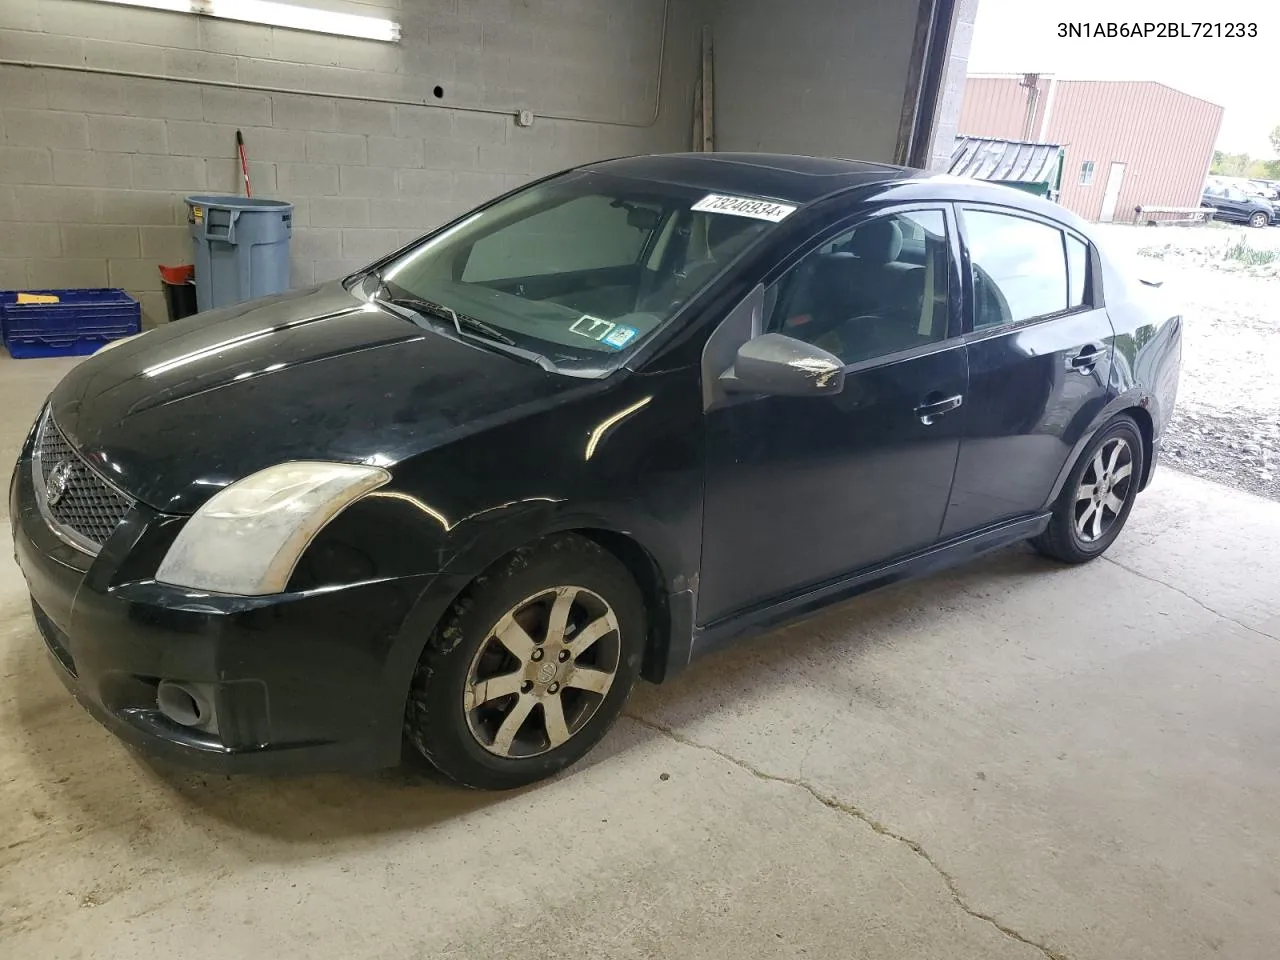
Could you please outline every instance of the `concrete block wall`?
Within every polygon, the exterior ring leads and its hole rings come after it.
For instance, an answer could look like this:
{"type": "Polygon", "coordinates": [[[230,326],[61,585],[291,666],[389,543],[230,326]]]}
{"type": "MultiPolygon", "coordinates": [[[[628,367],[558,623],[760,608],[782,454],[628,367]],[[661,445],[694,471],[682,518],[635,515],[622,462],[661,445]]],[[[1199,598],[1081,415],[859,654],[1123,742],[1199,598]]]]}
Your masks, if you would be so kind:
{"type": "Polygon", "coordinates": [[[403,42],[382,44],[76,0],[4,0],[0,21],[0,60],[96,67],[175,79],[149,79],[0,65],[0,289],[118,285],[141,299],[148,325],[165,317],[157,264],[191,262],[183,198],[190,193],[239,193],[242,187],[235,149],[235,129],[244,132],[255,195],[291,200],[296,206],[291,268],[295,287],[343,275],[475,204],[533,177],[601,157],[688,148],[701,0],[592,0],[389,0],[379,3],[333,0],[325,5],[350,12],[384,11],[403,22],[403,42]],[[664,10],[667,14],[665,70],[657,122],[653,118],[664,10]],[[180,82],[179,78],[289,89],[287,93],[180,82]],[[337,98],[315,92],[423,102],[421,106],[337,98]],[[512,119],[518,108],[534,111],[534,125],[522,129],[512,119]]]}
{"type": "Polygon", "coordinates": [[[979,0],[957,0],[954,23],[949,45],[947,65],[944,72],[938,107],[931,154],[930,169],[943,172],[949,168],[952,149],[958,132],[968,67],[968,63],[979,0]]]}

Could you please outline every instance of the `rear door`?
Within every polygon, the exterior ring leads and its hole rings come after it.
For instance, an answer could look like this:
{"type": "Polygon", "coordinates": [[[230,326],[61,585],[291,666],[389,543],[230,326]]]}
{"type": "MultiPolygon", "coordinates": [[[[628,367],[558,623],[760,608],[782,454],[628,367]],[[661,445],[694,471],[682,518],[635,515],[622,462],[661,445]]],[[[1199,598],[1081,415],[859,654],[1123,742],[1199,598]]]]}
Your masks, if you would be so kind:
{"type": "Polygon", "coordinates": [[[959,214],[966,296],[964,316],[969,365],[968,413],[942,536],[954,536],[1040,511],[1045,505],[1073,447],[1108,401],[1114,334],[1094,281],[1098,260],[1086,239],[1050,220],[1002,207],[962,204],[959,214]]]}

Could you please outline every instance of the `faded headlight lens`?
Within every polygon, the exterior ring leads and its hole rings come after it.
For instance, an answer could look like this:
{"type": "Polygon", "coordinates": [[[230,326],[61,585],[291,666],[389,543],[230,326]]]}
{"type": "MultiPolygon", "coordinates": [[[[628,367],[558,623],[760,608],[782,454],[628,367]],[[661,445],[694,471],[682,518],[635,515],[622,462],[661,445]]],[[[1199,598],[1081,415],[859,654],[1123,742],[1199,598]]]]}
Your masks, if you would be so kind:
{"type": "Polygon", "coordinates": [[[379,467],[318,461],[301,461],[281,464],[259,471],[219,491],[191,517],[171,546],[155,575],[158,582],[210,592],[257,596],[283,592],[299,558],[316,534],[351,502],[388,482],[391,474],[379,467]]]}

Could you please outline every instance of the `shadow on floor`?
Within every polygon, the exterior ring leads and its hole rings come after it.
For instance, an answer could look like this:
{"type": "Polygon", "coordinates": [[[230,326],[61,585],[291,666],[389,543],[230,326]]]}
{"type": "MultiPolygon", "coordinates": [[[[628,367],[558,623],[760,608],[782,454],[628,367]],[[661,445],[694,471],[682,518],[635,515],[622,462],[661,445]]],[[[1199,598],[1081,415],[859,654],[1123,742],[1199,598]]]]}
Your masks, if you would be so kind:
{"type": "MultiPolygon", "coordinates": [[[[6,618],[15,634],[4,671],[18,720],[9,749],[26,752],[28,765],[42,771],[42,789],[89,820],[101,824],[122,820],[122,797],[148,797],[152,806],[166,794],[185,806],[188,816],[207,817],[236,831],[294,846],[305,856],[305,845],[391,832],[416,831],[496,805],[516,801],[537,786],[502,794],[475,792],[442,785],[407,766],[377,774],[280,777],[225,776],[190,772],[132,751],[106,732],[70,698],[53,672],[34,625],[17,617],[6,618]]],[[[958,570],[866,595],[705,658],[671,683],[638,690],[629,711],[642,716],[657,708],[686,722],[725,706],[726,697],[750,701],[776,682],[777,668],[792,658],[837,657],[856,660],[875,634],[894,633],[894,621],[908,607],[936,608],[941,618],[959,599],[996,582],[1051,575],[1066,569],[1036,557],[1024,546],[994,553],[958,570]]],[[[660,736],[648,727],[623,721],[590,755],[560,778],[562,782],[660,736]]]]}

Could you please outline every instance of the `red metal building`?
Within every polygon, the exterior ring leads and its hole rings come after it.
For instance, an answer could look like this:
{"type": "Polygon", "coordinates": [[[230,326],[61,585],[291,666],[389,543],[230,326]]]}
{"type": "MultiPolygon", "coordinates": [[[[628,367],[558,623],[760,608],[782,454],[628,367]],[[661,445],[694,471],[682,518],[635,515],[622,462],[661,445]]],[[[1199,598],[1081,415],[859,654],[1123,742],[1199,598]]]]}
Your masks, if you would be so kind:
{"type": "Polygon", "coordinates": [[[1036,74],[1007,76],[970,75],[966,83],[958,128],[960,135],[1055,143],[1065,146],[1065,162],[1060,203],[1090,221],[1131,220],[1138,205],[1197,207],[1223,115],[1222,107],[1154,82],[1114,81],[1069,81],[1036,74]]]}

